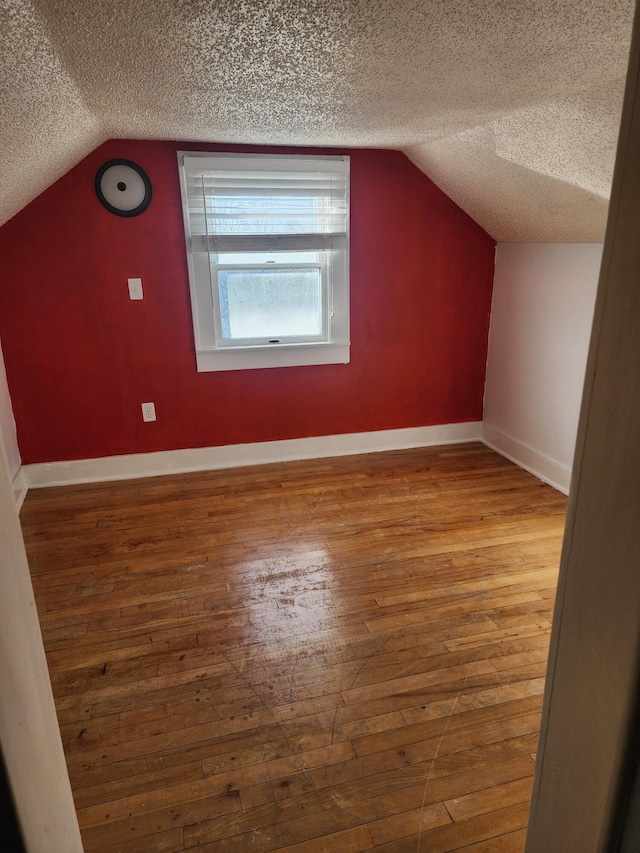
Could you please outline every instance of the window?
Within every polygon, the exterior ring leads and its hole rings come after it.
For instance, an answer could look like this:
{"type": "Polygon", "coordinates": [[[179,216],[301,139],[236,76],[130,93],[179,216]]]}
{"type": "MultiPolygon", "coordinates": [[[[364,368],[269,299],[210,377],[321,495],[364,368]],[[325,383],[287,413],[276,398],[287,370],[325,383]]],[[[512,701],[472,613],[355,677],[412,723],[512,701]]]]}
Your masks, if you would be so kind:
{"type": "Polygon", "coordinates": [[[178,152],[198,371],[209,371],[349,362],[349,292],[348,269],[349,157],[216,154],[178,152]]]}

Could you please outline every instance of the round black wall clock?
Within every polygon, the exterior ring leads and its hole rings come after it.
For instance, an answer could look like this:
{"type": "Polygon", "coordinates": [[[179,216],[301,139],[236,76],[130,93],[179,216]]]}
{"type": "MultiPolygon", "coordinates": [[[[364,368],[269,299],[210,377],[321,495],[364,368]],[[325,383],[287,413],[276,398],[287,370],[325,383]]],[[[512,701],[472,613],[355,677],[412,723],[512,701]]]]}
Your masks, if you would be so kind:
{"type": "Polygon", "coordinates": [[[126,217],[136,216],[145,211],[151,202],[152,192],[151,182],[143,169],[134,162],[124,159],[114,159],[104,163],[99,169],[95,178],[95,189],[98,199],[107,210],[116,215],[126,217]]]}

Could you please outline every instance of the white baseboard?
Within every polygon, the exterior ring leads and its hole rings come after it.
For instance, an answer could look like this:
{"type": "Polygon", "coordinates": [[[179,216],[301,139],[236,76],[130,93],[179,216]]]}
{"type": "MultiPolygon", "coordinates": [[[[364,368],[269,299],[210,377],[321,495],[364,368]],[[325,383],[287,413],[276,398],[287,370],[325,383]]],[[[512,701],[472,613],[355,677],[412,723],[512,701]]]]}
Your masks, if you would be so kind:
{"type": "Polygon", "coordinates": [[[308,438],[190,449],[184,449],[98,458],[23,465],[27,487],[32,488],[129,479],[167,474],[220,469],[277,462],[359,454],[389,450],[450,444],[482,440],[482,422],[460,423],[308,438]]]}
{"type": "Polygon", "coordinates": [[[571,469],[560,462],[503,432],[485,423],[482,429],[482,439],[483,443],[517,465],[564,494],[568,494],[571,476],[571,469]]]}
{"type": "Polygon", "coordinates": [[[27,494],[28,488],[24,468],[24,466],[21,466],[15,475],[12,482],[17,511],[20,512],[22,505],[27,494]]]}

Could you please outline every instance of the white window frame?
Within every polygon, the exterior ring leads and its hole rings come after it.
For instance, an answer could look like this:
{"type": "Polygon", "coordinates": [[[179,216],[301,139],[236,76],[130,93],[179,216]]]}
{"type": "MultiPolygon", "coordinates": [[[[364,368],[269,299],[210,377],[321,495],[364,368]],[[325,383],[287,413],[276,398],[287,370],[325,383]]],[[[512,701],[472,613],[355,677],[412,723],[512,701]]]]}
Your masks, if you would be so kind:
{"type": "MultiPolygon", "coordinates": [[[[349,158],[344,156],[223,154],[206,152],[179,151],[178,155],[197,365],[198,372],[346,363],[350,361],[349,314],[349,158]],[[346,207],[345,232],[335,236],[323,235],[322,257],[327,259],[320,265],[323,278],[323,339],[297,339],[290,337],[283,340],[247,339],[240,341],[223,339],[217,289],[216,268],[249,268],[250,264],[218,264],[214,251],[202,249],[204,237],[195,233],[198,225],[189,220],[189,203],[194,208],[194,198],[187,199],[188,172],[193,169],[219,171],[226,168],[261,171],[337,171],[346,174],[346,207]]],[[[267,269],[287,264],[257,264],[257,268],[267,269]]],[[[297,236],[296,251],[305,251],[297,236]]],[[[304,262],[290,266],[305,267],[304,262]]],[[[246,251],[239,246],[237,252],[246,251]]]]}

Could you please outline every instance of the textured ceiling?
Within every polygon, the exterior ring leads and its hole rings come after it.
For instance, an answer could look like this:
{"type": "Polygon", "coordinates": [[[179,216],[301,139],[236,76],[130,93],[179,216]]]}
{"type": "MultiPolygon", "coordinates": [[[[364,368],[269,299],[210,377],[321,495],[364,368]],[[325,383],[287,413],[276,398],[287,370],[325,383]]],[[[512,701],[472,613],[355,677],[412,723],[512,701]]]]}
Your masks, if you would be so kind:
{"type": "Polygon", "coordinates": [[[0,223],[11,216],[103,140],[111,137],[399,148],[499,241],[600,241],[603,236],[620,114],[634,0],[101,0],[0,0],[0,223]]]}

